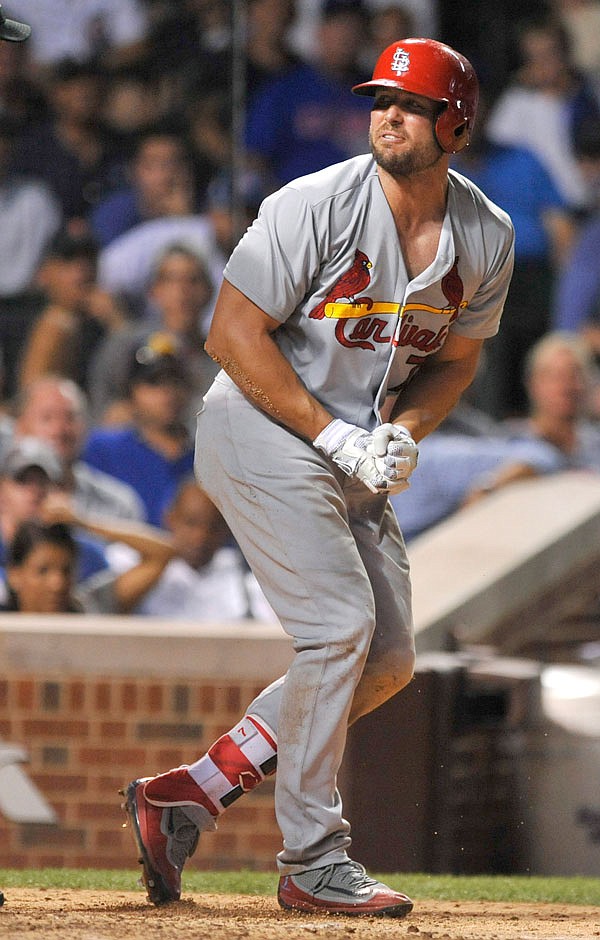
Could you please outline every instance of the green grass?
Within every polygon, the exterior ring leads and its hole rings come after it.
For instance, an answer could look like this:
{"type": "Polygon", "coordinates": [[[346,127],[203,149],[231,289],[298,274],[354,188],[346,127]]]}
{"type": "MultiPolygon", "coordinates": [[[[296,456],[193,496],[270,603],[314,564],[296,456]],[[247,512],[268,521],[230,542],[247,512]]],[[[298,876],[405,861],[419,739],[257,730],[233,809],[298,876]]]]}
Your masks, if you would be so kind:
{"type": "MultiPolygon", "coordinates": [[[[379,876],[391,886],[407,893],[416,900],[466,901],[551,902],[600,906],[600,878],[578,877],[506,876],[502,875],[464,876],[412,874],[391,874],[379,876]]],[[[4,890],[14,887],[61,888],[122,891],[135,889],[140,871],[68,869],[14,870],[0,869],[0,887],[4,890]]],[[[230,893],[270,895],[276,892],[277,877],[276,873],[259,873],[245,870],[232,872],[202,872],[191,870],[184,875],[184,891],[226,894],[230,893]]]]}

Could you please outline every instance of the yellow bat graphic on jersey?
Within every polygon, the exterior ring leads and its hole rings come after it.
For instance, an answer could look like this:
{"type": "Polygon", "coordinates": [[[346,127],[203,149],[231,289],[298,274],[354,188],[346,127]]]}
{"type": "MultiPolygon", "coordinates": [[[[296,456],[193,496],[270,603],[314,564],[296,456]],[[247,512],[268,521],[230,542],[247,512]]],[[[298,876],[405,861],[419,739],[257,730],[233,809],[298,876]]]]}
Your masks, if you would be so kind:
{"type": "MultiPolygon", "coordinates": [[[[377,314],[393,314],[402,317],[408,312],[419,311],[448,316],[456,312],[456,307],[450,307],[438,308],[430,305],[418,303],[409,303],[405,305],[391,302],[375,302],[371,304],[363,303],[356,304],[337,302],[330,302],[325,305],[325,317],[332,319],[356,319],[377,314]]],[[[464,300],[459,305],[460,309],[466,307],[469,302],[464,300]]]]}

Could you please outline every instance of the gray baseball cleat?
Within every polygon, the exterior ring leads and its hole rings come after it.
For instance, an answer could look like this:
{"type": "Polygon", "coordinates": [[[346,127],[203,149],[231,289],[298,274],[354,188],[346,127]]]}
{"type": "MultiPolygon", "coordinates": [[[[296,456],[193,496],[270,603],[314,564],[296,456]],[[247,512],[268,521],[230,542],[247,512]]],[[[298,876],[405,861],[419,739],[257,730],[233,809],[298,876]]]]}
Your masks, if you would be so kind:
{"type": "Polygon", "coordinates": [[[282,908],[306,912],[354,915],[385,916],[400,918],[406,916],[413,909],[413,902],[405,895],[396,891],[368,876],[363,866],[353,861],[347,861],[293,875],[286,875],[279,879],[278,902],[282,908]]]}

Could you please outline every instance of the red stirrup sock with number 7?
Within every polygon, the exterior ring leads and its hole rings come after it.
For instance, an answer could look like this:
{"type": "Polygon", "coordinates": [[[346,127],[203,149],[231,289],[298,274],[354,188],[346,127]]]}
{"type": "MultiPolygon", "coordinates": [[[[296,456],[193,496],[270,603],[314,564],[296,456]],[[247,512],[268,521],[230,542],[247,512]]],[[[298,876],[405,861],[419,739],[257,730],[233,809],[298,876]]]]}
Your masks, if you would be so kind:
{"type": "Polygon", "coordinates": [[[202,758],[190,765],[185,765],[149,779],[144,786],[144,798],[151,804],[159,807],[190,806],[201,805],[215,818],[244,793],[252,790],[267,776],[275,772],[277,759],[277,747],[274,733],[261,718],[247,714],[235,727],[216,741],[202,758]]]}

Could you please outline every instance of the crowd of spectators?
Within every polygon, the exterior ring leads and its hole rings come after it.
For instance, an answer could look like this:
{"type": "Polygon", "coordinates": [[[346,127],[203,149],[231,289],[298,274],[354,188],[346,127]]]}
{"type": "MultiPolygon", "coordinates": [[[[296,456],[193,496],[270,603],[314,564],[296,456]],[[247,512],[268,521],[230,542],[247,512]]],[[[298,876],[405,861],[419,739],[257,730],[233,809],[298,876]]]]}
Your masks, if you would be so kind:
{"type": "MultiPolygon", "coordinates": [[[[368,78],[381,49],[403,36],[422,35],[455,42],[473,61],[483,78],[480,116],[472,145],[451,162],[511,214],[516,230],[515,272],[499,336],[486,343],[480,372],[468,394],[444,425],[422,443],[420,465],[409,490],[393,500],[407,541],[500,484],[572,467],[600,472],[600,264],[600,1],[556,0],[527,4],[527,19],[515,18],[504,76],[488,76],[483,43],[466,49],[444,31],[449,15],[443,0],[84,0],[36,0],[26,12],[33,31],[28,43],[0,43],[0,551],[5,575],[0,599],[7,610],[113,610],[205,619],[273,616],[222,520],[192,478],[194,415],[217,370],[202,348],[226,259],[268,194],[289,180],[367,149],[369,100],[351,95],[350,86],[368,78]]],[[[26,16],[7,2],[6,15],[26,16]]]]}

